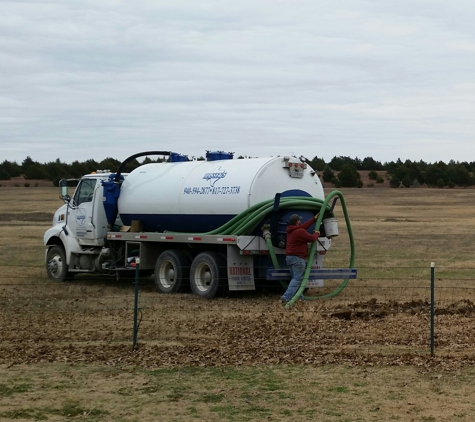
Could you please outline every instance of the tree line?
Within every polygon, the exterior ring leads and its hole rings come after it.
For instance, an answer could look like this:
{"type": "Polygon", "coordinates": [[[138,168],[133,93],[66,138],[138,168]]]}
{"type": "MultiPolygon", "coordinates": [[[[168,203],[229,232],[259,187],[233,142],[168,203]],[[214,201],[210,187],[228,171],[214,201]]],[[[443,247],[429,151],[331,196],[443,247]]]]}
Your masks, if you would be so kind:
{"type": "Polygon", "coordinates": [[[440,161],[433,163],[428,163],[422,161],[400,160],[382,163],[369,157],[363,159],[341,156],[335,157],[328,163],[316,156],[309,164],[318,171],[324,182],[332,182],[337,187],[363,187],[359,171],[369,171],[368,176],[376,183],[383,183],[384,179],[379,172],[385,172],[390,182],[391,187],[396,188],[401,186],[408,187],[416,185],[425,185],[438,188],[461,186],[465,187],[475,185],[475,162],[458,162],[451,160],[447,163],[440,161]]]}
{"type": "MultiPolygon", "coordinates": [[[[422,161],[400,160],[381,163],[370,157],[362,159],[345,156],[335,156],[328,162],[316,156],[312,160],[308,160],[308,164],[317,172],[324,182],[331,182],[337,187],[363,187],[359,171],[369,171],[368,175],[376,184],[385,182],[381,172],[389,178],[391,187],[422,185],[439,188],[461,186],[465,187],[475,185],[475,162],[458,162],[451,160],[447,163],[441,161],[433,163],[428,163],[422,161]]],[[[0,180],[8,180],[15,177],[23,176],[27,179],[37,179],[50,180],[57,186],[60,179],[77,178],[100,169],[117,171],[122,161],[112,158],[107,158],[98,162],[92,159],[83,162],[75,161],[70,164],[62,162],[59,158],[52,162],[40,163],[27,156],[21,164],[5,160],[0,165],[0,180]]],[[[143,164],[166,161],[165,156],[154,160],[147,157],[143,161],[133,160],[125,167],[124,172],[129,172],[143,164]]],[[[202,156],[196,160],[205,160],[202,156]]],[[[239,159],[246,158],[239,155],[239,159]]]]}

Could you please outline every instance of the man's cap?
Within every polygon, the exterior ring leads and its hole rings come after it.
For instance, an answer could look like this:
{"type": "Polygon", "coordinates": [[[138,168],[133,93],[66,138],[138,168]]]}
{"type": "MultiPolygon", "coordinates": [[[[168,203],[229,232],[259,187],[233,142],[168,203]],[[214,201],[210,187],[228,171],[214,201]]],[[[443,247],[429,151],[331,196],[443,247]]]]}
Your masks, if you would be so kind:
{"type": "Polygon", "coordinates": [[[289,221],[289,225],[294,225],[296,224],[298,220],[302,220],[302,217],[297,214],[294,214],[290,216],[289,221]]]}

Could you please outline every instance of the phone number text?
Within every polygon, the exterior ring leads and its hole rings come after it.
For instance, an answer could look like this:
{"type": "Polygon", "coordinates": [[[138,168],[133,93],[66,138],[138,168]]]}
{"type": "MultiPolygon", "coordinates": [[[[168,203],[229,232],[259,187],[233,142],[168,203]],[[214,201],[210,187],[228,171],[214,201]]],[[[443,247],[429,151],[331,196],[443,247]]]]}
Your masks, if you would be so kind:
{"type": "Polygon", "coordinates": [[[240,186],[232,186],[230,187],[185,187],[183,193],[186,195],[231,195],[240,193],[240,186]]]}

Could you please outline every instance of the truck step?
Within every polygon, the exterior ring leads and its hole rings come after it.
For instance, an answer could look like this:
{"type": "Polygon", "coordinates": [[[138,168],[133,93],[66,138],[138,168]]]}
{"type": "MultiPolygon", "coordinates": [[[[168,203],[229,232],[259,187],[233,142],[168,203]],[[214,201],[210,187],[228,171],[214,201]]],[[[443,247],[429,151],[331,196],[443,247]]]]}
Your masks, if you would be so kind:
{"type": "Polygon", "coordinates": [[[96,250],[81,250],[83,251],[71,252],[72,255],[79,255],[77,256],[84,255],[97,255],[100,253],[96,250]]]}
{"type": "MultiPolygon", "coordinates": [[[[357,268],[345,268],[343,269],[312,269],[309,275],[309,279],[357,279],[357,268]]],[[[276,280],[277,281],[284,280],[282,281],[291,280],[290,269],[268,269],[266,279],[272,281],[276,280]]]]}

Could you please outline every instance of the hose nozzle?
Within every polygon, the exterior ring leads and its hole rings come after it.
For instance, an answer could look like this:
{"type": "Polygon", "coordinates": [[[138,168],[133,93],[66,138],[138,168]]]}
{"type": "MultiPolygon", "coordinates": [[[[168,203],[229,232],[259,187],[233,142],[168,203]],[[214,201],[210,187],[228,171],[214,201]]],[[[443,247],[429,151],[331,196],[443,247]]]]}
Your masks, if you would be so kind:
{"type": "Polygon", "coordinates": [[[263,237],[266,241],[271,238],[270,225],[268,224],[264,224],[261,228],[261,229],[263,233],[263,237]]]}

